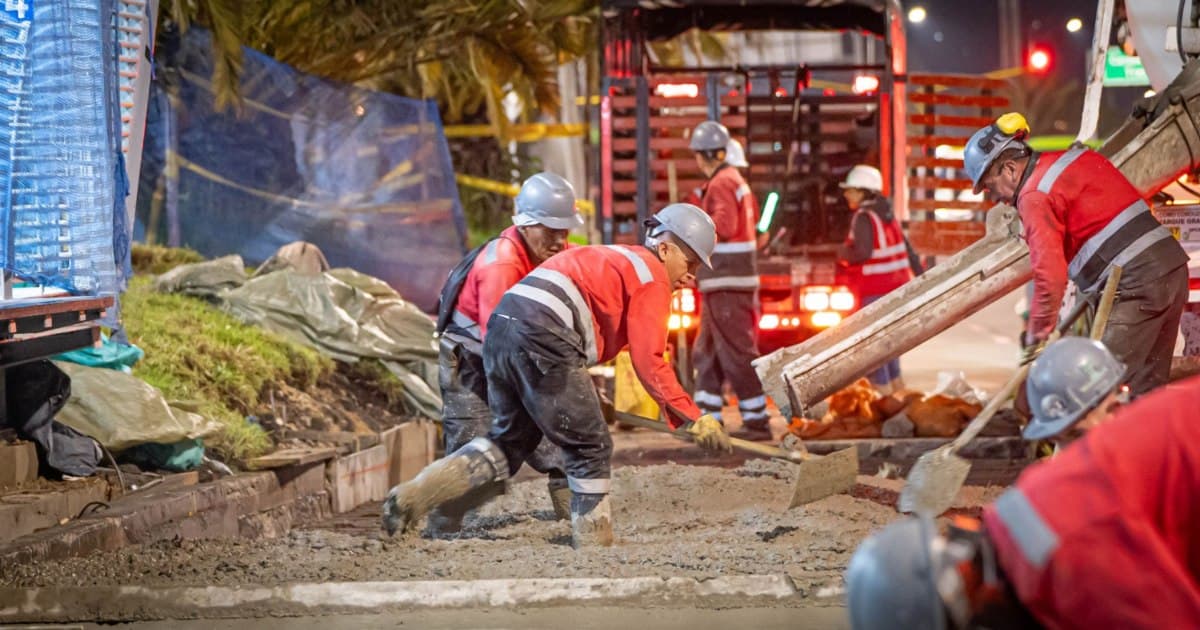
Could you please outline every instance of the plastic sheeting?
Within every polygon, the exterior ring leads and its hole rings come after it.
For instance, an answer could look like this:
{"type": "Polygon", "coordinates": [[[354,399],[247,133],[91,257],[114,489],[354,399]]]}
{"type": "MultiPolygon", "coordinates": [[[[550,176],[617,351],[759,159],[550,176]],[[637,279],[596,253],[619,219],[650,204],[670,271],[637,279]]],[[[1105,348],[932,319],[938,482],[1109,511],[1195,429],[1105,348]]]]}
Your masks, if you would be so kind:
{"type": "Polygon", "coordinates": [[[119,144],[112,119],[116,97],[115,42],[111,26],[114,14],[112,0],[29,0],[6,4],[0,15],[0,262],[5,270],[39,283],[88,294],[117,294],[121,280],[114,258],[114,221],[114,207],[118,205],[119,144]]]}
{"type": "Polygon", "coordinates": [[[70,377],[71,397],[55,417],[56,421],[95,439],[115,453],[145,443],[172,444],[183,440],[203,437],[219,430],[219,424],[180,406],[167,401],[159,390],[134,376],[115,370],[84,366],[66,362],[55,362],[56,366],[70,377]]]}
{"type": "Polygon", "coordinates": [[[153,85],[138,199],[138,234],[153,233],[158,243],[189,246],[212,258],[237,252],[250,264],[260,264],[283,245],[300,239],[318,245],[334,267],[350,267],[384,280],[420,308],[432,313],[445,275],[464,252],[466,230],[449,155],[435,103],[377,92],[308,76],[247,48],[240,90],[245,102],[240,111],[214,111],[208,33],[194,28],[176,42],[159,33],[160,58],[168,56],[179,73],[160,72],[153,85]]]}
{"type": "Polygon", "coordinates": [[[290,268],[283,268],[247,279],[240,257],[228,256],[216,260],[180,266],[158,277],[155,290],[184,293],[213,300],[241,321],[264,328],[292,341],[308,346],[341,361],[352,362],[365,358],[379,359],[404,385],[403,402],[407,413],[439,419],[441,410],[441,399],[437,384],[437,352],[432,319],[381,280],[350,269],[336,268],[323,273],[312,273],[290,268]]]}

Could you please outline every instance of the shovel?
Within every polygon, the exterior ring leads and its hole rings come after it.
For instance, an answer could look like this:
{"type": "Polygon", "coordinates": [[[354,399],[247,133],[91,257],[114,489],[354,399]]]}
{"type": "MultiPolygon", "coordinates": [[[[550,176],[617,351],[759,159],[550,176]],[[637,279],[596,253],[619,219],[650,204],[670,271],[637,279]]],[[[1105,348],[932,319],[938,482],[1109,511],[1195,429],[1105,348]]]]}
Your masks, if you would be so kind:
{"type": "MultiPolygon", "coordinates": [[[[906,513],[940,515],[952,506],[969,473],[971,465],[968,460],[957,455],[958,451],[977,436],[995,414],[1008,400],[1025,379],[1032,362],[1020,368],[958,437],[951,442],[921,455],[910,471],[899,499],[899,511],[906,513]]],[[[1105,285],[1092,332],[1094,338],[1103,331],[1115,297],[1116,287],[1121,275],[1121,268],[1114,266],[1105,285]]],[[[1052,343],[1079,318],[1089,303],[1081,294],[1076,305],[1048,339],[1052,343]]]]}
{"type": "MultiPolygon", "coordinates": [[[[823,498],[848,491],[854,486],[859,469],[857,449],[853,447],[840,450],[825,456],[814,455],[805,451],[789,450],[778,447],[731,437],[730,441],[734,448],[758,455],[789,462],[800,466],[788,510],[823,498]]],[[[615,417],[619,422],[673,435],[691,441],[692,436],[683,431],[672,430],[663,422],[621,412],[616,412],[615,417]]]]}

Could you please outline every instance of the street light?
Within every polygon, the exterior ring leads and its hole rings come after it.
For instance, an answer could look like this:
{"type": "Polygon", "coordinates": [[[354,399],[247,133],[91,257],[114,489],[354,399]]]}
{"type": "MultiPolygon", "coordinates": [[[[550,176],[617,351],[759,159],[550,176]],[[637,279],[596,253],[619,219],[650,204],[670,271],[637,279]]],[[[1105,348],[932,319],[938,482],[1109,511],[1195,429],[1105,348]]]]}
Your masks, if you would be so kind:
{"type": "Polygon", "coordinates": [[[1077,32],[1081,30],[1083,26],[1082,19],[1075,17],[1068,19],[1066,24],[1066,28],[1068,32],[1073,33],[1077,32]]]}
{"type": "Polygon", "coordinates": [[[923,7],[918,5],[913,7],[909,10],[907,15],[909,21],[915,24],[921,23],[926,19],[927,15],[926,9],[923,7]]]}

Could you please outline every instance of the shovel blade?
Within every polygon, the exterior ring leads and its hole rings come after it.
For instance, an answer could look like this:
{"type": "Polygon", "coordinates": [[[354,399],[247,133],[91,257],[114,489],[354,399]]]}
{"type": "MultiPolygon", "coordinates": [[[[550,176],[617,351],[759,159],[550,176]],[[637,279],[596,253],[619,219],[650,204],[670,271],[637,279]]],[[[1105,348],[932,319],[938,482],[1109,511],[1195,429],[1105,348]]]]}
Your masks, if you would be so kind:
{"type": "Polygon", "coordinates": [[[971,466],[969,461],[957,455],[947,445],[928,452],[919,457],[908,475],[906,484],[900,495],[898,508],[900,512],[928,515],[935,518],[950,508],[965,482],[971,466]]]}
{"type": "Polygon", "coordinates": [[[836,494],[847,492],[855,485],[859,468],[857,448],[851,447],[819,457],[809,457],[799,467],[791,501],[788,507],[790,509],[836,494]]]}

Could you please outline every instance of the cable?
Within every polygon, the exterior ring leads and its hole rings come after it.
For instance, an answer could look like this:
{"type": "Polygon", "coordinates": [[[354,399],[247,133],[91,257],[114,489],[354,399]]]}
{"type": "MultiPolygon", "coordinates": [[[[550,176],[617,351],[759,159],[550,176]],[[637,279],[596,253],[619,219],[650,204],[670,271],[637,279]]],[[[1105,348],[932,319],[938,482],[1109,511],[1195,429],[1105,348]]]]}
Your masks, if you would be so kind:
{"type": "Polygon", "coordinates": [[[1177,43],[1178,53],[1182,63],[1186,65],[1188,60],[1183,48],[1182,37],[1183,13],[1186,0],[1179,0],[1178,6],[1176,26],[1177,43]]]}

